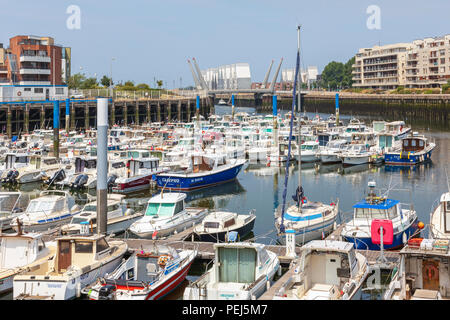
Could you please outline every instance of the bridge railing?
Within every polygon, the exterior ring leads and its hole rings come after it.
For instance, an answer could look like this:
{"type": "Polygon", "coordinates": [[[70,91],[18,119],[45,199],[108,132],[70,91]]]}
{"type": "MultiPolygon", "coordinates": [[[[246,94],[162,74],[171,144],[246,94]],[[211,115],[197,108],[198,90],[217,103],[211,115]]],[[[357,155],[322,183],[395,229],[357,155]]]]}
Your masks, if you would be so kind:
{"type": "Polygon", "coordinates": [[[111,90],[107,88],[102,88],[100,89],[89,89],[69,90],[69,97],[80,98],[112,97],[116,100],[144,100],[148,99],[169,100],[171,99],[176,100],[182,98],[194,98],[198,95],[202,98],[206,97],[207,95],[206,91],[202,90],[201,91],[195,90],[182,90],[178,89],[172,90],[159,89],[151,90],[111,90]]]}

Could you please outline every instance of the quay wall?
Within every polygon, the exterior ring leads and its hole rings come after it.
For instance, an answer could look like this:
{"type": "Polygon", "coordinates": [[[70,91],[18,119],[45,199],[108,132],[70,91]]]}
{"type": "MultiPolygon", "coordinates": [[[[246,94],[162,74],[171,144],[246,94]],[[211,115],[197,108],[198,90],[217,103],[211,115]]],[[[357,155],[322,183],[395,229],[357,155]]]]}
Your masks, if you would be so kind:
{"type": "MultiPolygon", "coordinates": [[[[137,125],[149,122],[191,121],[196,114],[196,98],[177,98],[175,99],[144,99],[134,100],[122,99],[110,100],[108,106],[108,117],[111,127],[115,124],[127,126],[132,125],[137,125]]],[[[49,129],[53,128],[53,101],[31,101],[27,102],[16,102],[0,103],[0,133],[10,136],[19,135],[23,133],[28,133],[36,129],[49,129]]],[[[80,130],[92,128],[96,128],[96,112],[97,103],[95,99],[87,100],[82,100],[74,99],[70,100],[69,127],[70,130],[80,130]]],[[[214,112],[213,99],[205,97],[200,99],[200,107],[199,111],[205,118],[214,112]]],[[[65,128],[66,102],[60,100],[60,128],[65,128]]]]}

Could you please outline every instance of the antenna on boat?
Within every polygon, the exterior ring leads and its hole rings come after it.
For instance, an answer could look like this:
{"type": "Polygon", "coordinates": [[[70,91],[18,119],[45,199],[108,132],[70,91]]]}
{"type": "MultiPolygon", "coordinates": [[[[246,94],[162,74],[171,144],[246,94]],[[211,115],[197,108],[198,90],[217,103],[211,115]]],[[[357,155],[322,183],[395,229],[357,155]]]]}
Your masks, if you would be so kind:
{"type": "Polygon", "coordinates": [[[18,236],[22,235],[22,225],[20,220],[19,219],[18,217],[17,219],[17,227],[18,229],[17,234],[18,236]]]}

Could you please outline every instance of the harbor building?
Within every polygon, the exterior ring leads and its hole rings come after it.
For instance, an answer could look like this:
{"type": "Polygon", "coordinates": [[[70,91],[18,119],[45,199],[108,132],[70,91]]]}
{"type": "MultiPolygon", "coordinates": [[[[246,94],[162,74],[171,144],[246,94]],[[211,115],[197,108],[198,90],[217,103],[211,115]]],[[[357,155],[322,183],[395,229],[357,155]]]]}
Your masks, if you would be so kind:
{"type": "Polygon", "coordinates": [[[225,65],[215,68],[211,68],[201,71],[203,77],[209,89],[213,90],[220,89],[251,89],[251,76],[250,67],[248,63],[236,63],[234,64],[225,65]]]}
{"type": "Polygon", "coordinates": [[[422,88],[439,87],[447,82],[450,78],[450,34],[442,37],[428,38],[421,40],[416,40],[411,43],[400,43],[360,49],[356,55],[355,62],[352,66],[353,87],[358,88],[365,88],[387,90],[396,88],[402,86],[409,88],[422,88]]]}
{"type": "Polygon", "coordinates": [[[68,95],[68,91],[66,83],[70,75],[71,52],[69,48],[64,47],[55,43],[53,38],[28,35],[19,35],[9,39],[9,48],[4,48],[2,43],[0,46],[0,101],[16,101],[50,99],[65,99],[68,95]]]}

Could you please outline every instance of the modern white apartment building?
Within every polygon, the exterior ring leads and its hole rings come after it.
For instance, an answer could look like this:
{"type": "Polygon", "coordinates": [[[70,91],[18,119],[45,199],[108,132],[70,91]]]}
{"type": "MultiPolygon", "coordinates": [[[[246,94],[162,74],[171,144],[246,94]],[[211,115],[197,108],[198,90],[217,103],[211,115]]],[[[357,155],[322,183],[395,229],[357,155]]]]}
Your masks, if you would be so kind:
{"type": "Polygon", "coordinates": [[[446,36],[434,38],[428,38],[421,40],[417,40],[413,42],[414,47],[408,54],[406,64],[406,86],[410,88],[437,87],[447,83],[450,79],[450,35],[446,35],[446,36]]]}
{"type": "Polygon", "coordinates": [[[450,80],[450,35],[447,36],[413,41],[412,43],[400,43],[382,46],[375,46],[371,48],[364,48],[360,49],[355,58],[355,63],[352,67],[353,81],[353,87],[360,88],[367,88],[387,90],[388,89],[394,89],[400,86],[411,88],[438,87],[450,80]]]}
{"type": "Polygon", "coordinates": [[[251,89],[251,78],[250,67],[248,63],[237,63],[233,64],[220,66],[216,68],[210,68],[206,70],[201,71],[203,77],[209,89],[213,90],[216,89],[251,89]]]}

